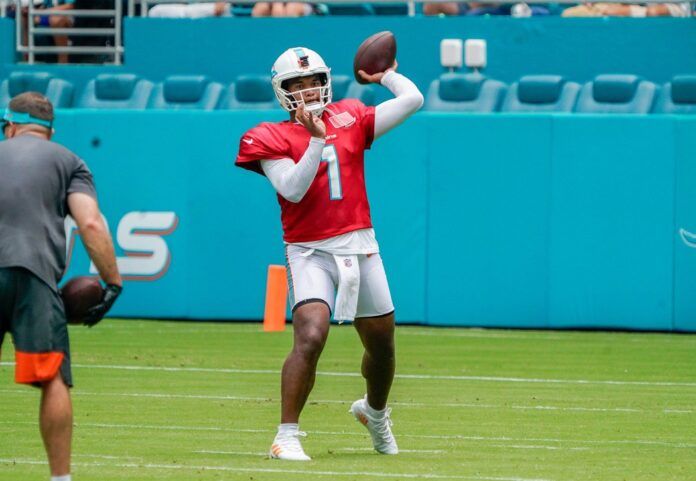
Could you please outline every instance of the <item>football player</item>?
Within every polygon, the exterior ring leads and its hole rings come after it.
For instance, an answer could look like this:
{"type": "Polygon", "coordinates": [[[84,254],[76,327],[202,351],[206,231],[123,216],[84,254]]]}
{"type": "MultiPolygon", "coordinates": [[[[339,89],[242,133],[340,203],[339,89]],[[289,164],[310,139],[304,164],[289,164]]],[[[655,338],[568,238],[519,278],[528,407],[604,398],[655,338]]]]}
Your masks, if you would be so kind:
{"type": "Polygon", "coordinates": [[[289,120],[277,123],[263,123],[242,135],[236,165],[266,176],[278,193],[286,252],[289,289],[293,315],[294,345],[283,366],[281,385],[281,422],[270,450],[271,458],[300,461],[310,460],[300,443],[299,417],[315,381],[316,367],[328,335],[331,315],[337,321],[353,321],[364,348],[362,374],[366,380],[366,396],[352,403],[350,413],[369,430],[375,450],[384,454],[398,454],[398,447],[391,430],[390,410],[387,401],[394,374],[394,308],[371,220],[364,176],[364,152],[378,138],[405,120],[422,106],[423,96],[413,82],[396,72],[397,63],[385,71],[373,74],[358,72],[366,82],[382,84],[396,96],[372,108],[353,98],[332,103],[331,71],[316,52],[306,48],[289,48],[275,62],[272,69],[272,85],[281,107],[289,113],[289,120]]]}

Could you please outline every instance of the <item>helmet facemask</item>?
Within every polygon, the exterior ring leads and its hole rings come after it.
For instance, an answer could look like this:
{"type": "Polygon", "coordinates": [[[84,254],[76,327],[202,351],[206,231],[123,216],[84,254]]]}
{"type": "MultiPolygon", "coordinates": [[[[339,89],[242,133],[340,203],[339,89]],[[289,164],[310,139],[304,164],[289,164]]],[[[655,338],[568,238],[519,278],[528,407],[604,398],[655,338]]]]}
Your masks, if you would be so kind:
{"type": "Polygon", "coordinates": [[[329,75],[325,73],[312,74],[318,76],[322,85],[317,87],[311,87],[294,91],[289,91],[288,86],[295,77],[282,81],[277,95],[282,107],[289,112],[296,110],[301,103],[305,103],[305,109],[309,112],[320,116],[324,109],[331,101],[332,97],[331,80],[329,75]],[[311,92],[317,92],[317,99],[309,103],[303,100],[311,92]]]}

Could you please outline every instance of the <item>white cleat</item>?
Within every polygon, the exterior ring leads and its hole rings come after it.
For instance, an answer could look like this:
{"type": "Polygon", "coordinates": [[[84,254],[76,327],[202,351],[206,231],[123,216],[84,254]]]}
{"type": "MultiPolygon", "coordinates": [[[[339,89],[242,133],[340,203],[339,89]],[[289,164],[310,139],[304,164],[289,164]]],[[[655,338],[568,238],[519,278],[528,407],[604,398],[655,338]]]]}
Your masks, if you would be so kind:
{"type": "Polygon", "coordinates": [[[271,458],[290,461],[311,461],[310,457],[306,455],[300,442],[299,437],[306,437],[306,433],[301,431],[293,431],[295,432],[285,433],[278,432],[273,442],[269,453],[271,458]]]}
{"type": "Polygon", "coordinates": [[[391,455],[398,454],[398,447],[391,430],[392,422],[390,418],[391,408],[386,409],[381,417],[377,417],[371,416],[368,412],[368,406],[366,398],[355,401],[350,408],[350,413],[362,424],[367,428],[373,441],[374,449],[381,454],[387,454],[391,455]]]}

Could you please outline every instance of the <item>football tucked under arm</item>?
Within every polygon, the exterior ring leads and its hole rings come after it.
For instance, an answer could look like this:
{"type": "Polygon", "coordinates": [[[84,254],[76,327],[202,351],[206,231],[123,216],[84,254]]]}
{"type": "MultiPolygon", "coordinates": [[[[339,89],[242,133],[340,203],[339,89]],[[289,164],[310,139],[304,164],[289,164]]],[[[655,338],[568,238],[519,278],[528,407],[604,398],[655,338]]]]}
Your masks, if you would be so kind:
{"type": "Polygon", "coordinates": [[[381,83],[393,93],[395,97],[376,106],[375,113],[375,128],[374,137],[377,138],[403,122],[407,118],[420,109],[423,104],[424,100],[423,96],[416,85],[410,80],[404,76],[394,71],[389,71],[383,77],[381,83]]]}
{"type": "Polygon", "coordinates": [[[290,158],[274,160],[260,160],[262,170],[277,192],[284,198],[290,202],[296,203],[300,202],[308,190],[316,175],[321,159],[323,149],[326,140],[312,137],[310,141],[307,149],[298,163],[294,163],[290,158]]]}

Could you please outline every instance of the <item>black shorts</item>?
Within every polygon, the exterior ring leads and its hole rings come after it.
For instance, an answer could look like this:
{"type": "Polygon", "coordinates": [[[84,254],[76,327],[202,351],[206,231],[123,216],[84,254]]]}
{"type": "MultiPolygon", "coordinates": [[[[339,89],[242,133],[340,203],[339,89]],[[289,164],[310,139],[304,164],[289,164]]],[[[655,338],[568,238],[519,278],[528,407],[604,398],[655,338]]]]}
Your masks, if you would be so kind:
{"type": "Polygon", "coordinates": [[[55,377],[59,369],[63,380],[68,386],[72,386],[68,332],[64,308],[60,295],[28,270],[17,267],[0,267],[0,348],[6,332],[10,332],[14,343],[15,351],[15,382],[23,384],[38,385],[55,377]]]}

